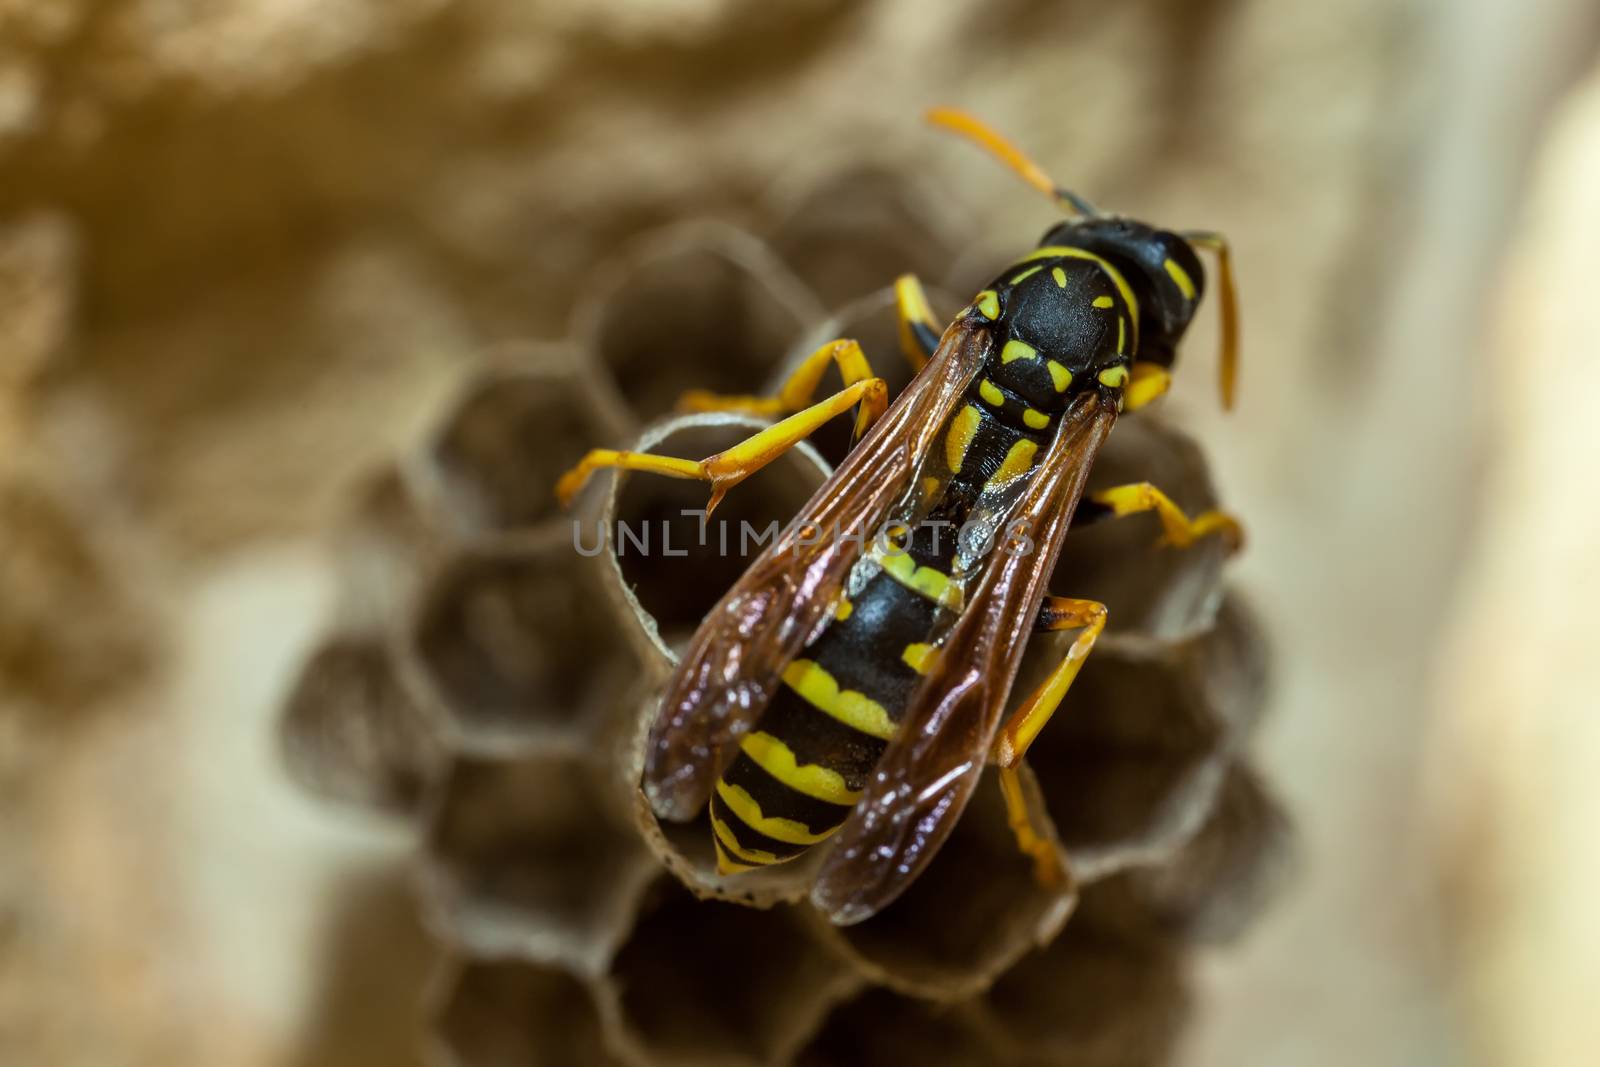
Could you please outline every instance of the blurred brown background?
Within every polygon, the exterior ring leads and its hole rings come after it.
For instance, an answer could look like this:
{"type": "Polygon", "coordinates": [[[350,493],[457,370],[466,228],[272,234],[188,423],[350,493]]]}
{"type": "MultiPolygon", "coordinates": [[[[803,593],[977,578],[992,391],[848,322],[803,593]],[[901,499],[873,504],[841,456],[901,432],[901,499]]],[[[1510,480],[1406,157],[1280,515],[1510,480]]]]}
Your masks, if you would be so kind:
{"type": "Polygon", "coordinates": [[[1224,495],[1253,533],[1238,575],[1275,636],[1278,698],[1259,755],[1291,807],[1303,841],[1297,881],[1243,944],[1205,961],[1203,1007],[1185,1058],[1197,1065],[1509,1064],[1557,1067],[1600,1062],[1600,921],[1588,899],[1600,753],[1595,703],[1600,511],[1589,497],[1600,443],[1583,407],[1600,386],[1594,280],[1600,243],[1600,12],[1583,0],[1033,3],[459,0],[0,0],[0,1062],[11,1064],[364,1064],[414,1061],[415,1007],[432,952],[410,915],[402,830],[304,799],[279,769],[272,722],[297,662],[326,619],[332,574],[322,538],[362,473],[421,434],[473,355],[499,340],[561,336],[581,277],[625,235],[688,214],[733,218],[851,164],[917,170],[950,215],[1019,248],[1038,237],[1052,210],[987,161],[919,125],[925,105],[954,102],[982,114],[1102,206],[1170,224],[1219,228],[1234,239],[1244,299],[1245,375],[1237,413],[1214,411],[1210,314],[1197,327],[1172,411],[1210,445],[1224,495]]]}

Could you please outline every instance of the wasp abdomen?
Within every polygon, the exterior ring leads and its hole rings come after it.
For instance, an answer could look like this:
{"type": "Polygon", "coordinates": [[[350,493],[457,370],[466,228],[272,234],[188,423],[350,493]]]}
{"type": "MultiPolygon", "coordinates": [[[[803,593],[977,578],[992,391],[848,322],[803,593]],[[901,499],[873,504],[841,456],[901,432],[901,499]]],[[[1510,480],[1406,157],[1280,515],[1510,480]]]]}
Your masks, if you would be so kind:
{"type": "Polygon", "coordinates": [[[902,555],[887,562],[854,598],[840,602],[832,622],[785,671],[783,684],[741,745],[740,753],[719,780],[710,805],[720,871],[727,873],[790,860],[831,835],[844,823],[892,736],[931,658],[930,640],[950,606],[939,597],[942,571],[902,555]]]}

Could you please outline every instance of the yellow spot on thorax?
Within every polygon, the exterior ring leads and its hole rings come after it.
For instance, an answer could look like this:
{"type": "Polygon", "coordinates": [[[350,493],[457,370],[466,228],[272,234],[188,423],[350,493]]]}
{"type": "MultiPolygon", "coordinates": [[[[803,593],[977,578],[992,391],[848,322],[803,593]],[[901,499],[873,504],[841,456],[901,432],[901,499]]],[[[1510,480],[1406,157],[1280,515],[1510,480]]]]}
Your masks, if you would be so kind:
{"type": "Polygon", "coordinates": [[[1034,441],[1024,438],[1013,444],[999,468],[989,480],[989,486],[996,486],[1006,483],[1024,473],[1031,468],[1038,447],[1034,441]]]}
{"type": "Polygon", "coordinates": [[[1122,386],[1127,380],[1129,376],[1128,368],[1124,365],[1117,365],[1101,371],[1098,376],[1100,383],[1108,387],[1114,388],[1122,386]]]}
{"type": "Polygon", "coordinates": [[[848,788],[842,775],[829,768],[813,764],[799,764],[794,753],[784,742],[765,732],[758,731],[748,734],[741,742],[741,750],[771,776],[789,788],[813,798],[841,805],[852,805],[860,799],[861,793],[848,788]]]}
{"type": "Polygon", "coordinates": [[[839,685],[830,673],[813,661],[798,659],[791,662],[784,672],[783,679],[788,686],[814,707],[833,718],[861,732],[888,741],[894,736],[895,728],[882,705],[858,692],[850,690],[841,691],[839,685]]]}
{"type": "Polygon", "coordinates": [[[1007,342],[1001,352],[1002,365],[1021,359],[1032,359],[1037,358],[1037,350],[1032,346],[1018,339],[1012,339],[1007,342]]]}
{"type": "Polygon", "coordinates": [[[1000,312],[997,293],[993,290],[984,290],[978,294],[975,300],[975,306],[982,315],[991,320],[998,319],[1000,312]]]}
{"type": "MultiPolygon", "coordinates": [[[[1131,288],[1120,271],[1104,258],[1080,248],[1068,246],[1042,246],[1020,259],[1016,265],[1040,259],[1055,258],[1071,258],[1085,260],[1093,263],[1106,273],[1116,287],[1124,303],[1130,310],[1137,323],[1138,302],[1131,288]]],[[[1135,343],[1137,343],[1137,327],[1135,327],[1135,343]]]]}
{"type": "Polygon", "coordinates": [[[1106,309],[1113,308],[1115,301],[1108,295],[1103,295],[1096,298],[1093,302],[1093,306],[1097,308],[1106,309]]]}
{"type": "Polygon", "coordinates": [[[1004,405],[1004,394],[989,380],[984,378],[979,387],[979,393],[983,400],[992,406],[999,408],[1004,405]]]}
{"type": "Polygon", "coordinates": [[[1066,288],[1066,276],[1064,270],[1059,266],[1055,266],[1051,271],[1053,279],[1058,288],[1066,288]]]}
{"type": "Polygon", "coordinates": [[[1190,275],[1173,258],[1166,258],[1163,264],[1164,268],[1177,285],[1185,299],[1191,301],[1197,297],[1197,289],[1190,275]]]}
{"type": "Polygon", "coordinates": [[[1023,420],[1026,426],[1033,429],[1046,429],[1052,421],[1049,416],[1030,407],[1023,412],[1023,420]]]}
{"type": "Polygon", "coordinates": [[[931,476],[927,476],[922,479],[921,484],[922,491],[925,496],[932,497],[936,495],[940,488],[940,481],[936,478],[931,476]]]}
{"type": "Polygon", "coordinates": [[[1122,316],[1118,316],[1118,333],[1117,354],[1120,355],[1126,354],[1127,350],[1126,345],[1126,334],[1127,320],[1122,316]]]}
{"type": "Polygon", "coordinates": [[[848,597],[841,597],[834,611],[834,618],[839,621],[843,621],[849,618],[853,612],[853,604],[848,597]]]}
{"type": "Polygon", "coordinates": [[[954,473],[959,473],[962,461],[976,434],[981,420],[980,412],[972,404],[966,404],[952,421],[946,436],[946,459],[948,468],[954,473]]]}
{"type": "Polygon", "coordinates": [[[1056,392],[1064,392],[1069,388],[1073,376],[1070,370],[1055,360],[1050,360],[1047,364],[1056,392]]]}

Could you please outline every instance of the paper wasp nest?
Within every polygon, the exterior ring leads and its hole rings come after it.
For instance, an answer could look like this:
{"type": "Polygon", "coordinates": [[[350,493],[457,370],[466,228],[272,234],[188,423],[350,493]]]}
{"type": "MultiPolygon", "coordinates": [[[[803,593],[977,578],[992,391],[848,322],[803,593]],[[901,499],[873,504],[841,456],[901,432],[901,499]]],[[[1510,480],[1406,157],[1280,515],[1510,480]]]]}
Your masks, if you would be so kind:
{"type": "MultiPolygon", "coordinates": [[[[434,985],[429,1052],[435,1064],[846,1065],[883,1063],[1133,1065],[1165,1062],[1185,1011],[1185,955],[1192,944],[1238,930],[1267,884],[1285,827],[1243,754],[1264,693],[1261,643],[1247,613],[1224,593],[1221,546],[1163,549],[1147,516],[1075,532],[1051,588],[1108,602],[1112,621],[1064,706],[1029,754],[1035,796],[1071,857],[1075,886],[1042,890],[1014,846],[994,781],[986,781],[938,858],[901,899],[867,923],[834,929],[802,903],[812,867],[804,861],[719,880],[705,823],[657,828],[634,792],[641,728],[681,643],[746,562],[697,543],[704,486],[636,475],[589,491],[575,516],[559,512],[550,491],[556,476],[591,446],[627,444],[699,458],[761,425],[740,415],[669,416],[683,389],[758,392],[791,360],[831,336],[855,336],[896,389],[910,376],[897,352],[892,296],[881,286],[903,270],[920,271],[946,314],[998,263],[975,261],[952,277],[958,242],[923,219],[913,193],[882,174],[849,175],[780,213],[763,240],[719,222],[690,223],[645,237],[593,280],[567,342],[495,352],[418,448],[371,482],[343,536],[345,593],[329,637],[309,659],[285,712],[285,747],[300,778],[322,793],[403,813],[419,822],[422,908],[453,960],[434,985]],[[618,523],[654,539],[650,551],[616,534],[618,523]]],[[[1096,485],[1149,478],[1193,512],[1214,503],[1196,444],[1144,413],[1120,423],[1093,476],[1096,485]]],[[[734,490],[717,513],[733,531],[785,521],[821,482],[849,429],[841,422],[734,490]]],[[[1027,691],[1069,635],[1037,639],[1016,690],[1027,691]]]]}

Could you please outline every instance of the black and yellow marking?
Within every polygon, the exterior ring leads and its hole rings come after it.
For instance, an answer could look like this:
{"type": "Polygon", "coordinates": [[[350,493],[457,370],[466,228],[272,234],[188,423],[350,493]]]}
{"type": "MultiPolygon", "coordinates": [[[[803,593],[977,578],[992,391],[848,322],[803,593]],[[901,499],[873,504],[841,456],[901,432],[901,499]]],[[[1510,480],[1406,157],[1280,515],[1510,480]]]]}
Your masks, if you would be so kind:
{"type": "Polygon", "coordinates": [[[906,646],[901,657],[902,661],[919,674],[928,674],[936,660],[937,652],[936,646],[923,642],[914,642],[906,646]]]}
{"type": "Polygon", "coordinates": [[[1018,339],[1013,339],[1006,342],[1002,349],[1001,356],[1002,364],[1009,363],[1020,359],[1030,360],[1038,358],[1038,351],[1032,346],[1018,339]]]}
{"type": "Polygon", "coordinates": [[[793,751],[779,738],[761,731],[755,731],[741,740],[741,753],[769,775],[790,789],[809,797],[832,804],[848,806],[860,799],[860,790],[851,789],[840,772],[814,763],[801,763],[793,751]]]}
{"type": "Polygon", "coordinates": [[[901,585],[927,600],[953,611],[958,611],[962,603],[962,589],[952,581],[947,572],[931,565],[919,564],[908,553],[900,552],[875,553],[873,558],[878,561],[884,572],[901,585]]]}
{"type": "Polygon", "coordinates": [[[1098,376],[1098,380],[1101,384],[1111,388],[1120,388],[1126,383],[1129,377],[1129,370],[1126,365],[1118,364],[1101,371],[1098,376]]]}
{"type": "MultiPolygon", "coordinates": [[[[903,515],[937,516],[949,527],[969,518],[993,516],[1028,477],[1076,392],[1113,388],[1119,409],[1141,407],[1166,391],[1178,346],[1207,282],[1197,249],[1216,254],[1220,288],[1221,384],[1225,405],[1232,401],[1237,354],[1238,326],[1229,244],[1211,231],[1169,231],[1124,217],[1100,214],[1087,200],[1057,185],[1033,161],[970,115],[937,108],[929,118],[978,142],[1073,216],[1051,228],[1040,244],[980,291],[945,338],[987,340],[993,347],[951,416],[938,430],[903,515]]],[[[782,674],[783,683],[747,733],[711,795],[709,813],[720,870],[729,874],[791,859],[835,833],[860,799],[915,693],[939,683],[940,641],[965,602],[968,570],[955,571],[956,534],[941,547],[924,539],[925,522],[902,538],[904,552],[877,547],[865,554],[821,630],[782,674]]],[[[705,410],[745,410],[782,421],[702,461],[596,448],[560,480],[556,493],[568,502],[595,469],[636,470],[711,483],[713,507],[725,491],[836,416],[855,409],[858,438],[884,412],[888,392],[853,341],[837,341],[818,349],[771,398],[689,393],[689,405],[705,410]],[[846,388],[816,403],[813,396],[829,363],[837,365],[846,388]]],[[[1037,860],[1041,882],[1063,878],[1064,868],[1048,835],[1032,825],[1015,764],[1063,697],[1106,620],[1103,604],[1051,597],[1039,618],[1047,629],[1083,629],[1062,662],[1001,728],[992,752],[1018,845],[1037,860]]],[[[1161,519],[1167,542],[1180,546],[1215,533],[1238,545],[1239,525],[1221,511],[1190,518],[1154,487],[1141,483],[1095,492],[1073,518],[1152,511],[1161,519]]],[[[902,348],[915,368],[933,356],[942,336],[920,285],[909,274],[895,284],[902,348]]],[[[659,814],[678,818],[683,805],[651,799],[659,814]]],[[[904,886],[889,880],[872,911],[904,886]]],[[[862,905],[854,903],[831,916],[863,917],[862,905]]],[[[880,856],[900,865],[890,846],[877,846],[880,856]]],[[[829,896],[850,889],[822,883],[829,896]]]]}
{"type": "Polygon", "coordinates": [[[1198,293],[1196,285],[1186,270],[1171,257],[1164,259],[1163,268],[1173,280],[1186,300],[1194,301],[1197,297],[1198,293]]]}
{"type": "Polygon", "coordinates": [[[950,608],[927,595],[946,576],[936,566],[898,552],[886,568],[849,598],[850,611],[841,618],[836,608],[832,622],[785,671],[784,682],[718,782],[709,808],[720,873],[731,874],[793,859],[834,833],[849,815],[896,728],[895,723],[936,655],[929,639],[950,608]]]}
{"type": "Polygon", "coordinates": [[[1029,438],[1021,438],[1012,444],[1000,466],[990,478],[988,484],[994,486],[1006,484],[1030,470],[1038,450],[1038,444],[1029,438]]]}
{"type": "Polygon", "coordinates": [[[811,659],[796,659],[786,669],[783,676],[784,684],[821,712],[862,733],[886,741],[894,736],[894,725],[882,705],[859,691],[843,688],[828,670],[811,659]]]}
{"type": "MultiPolygon", "coordinates": [[[[1044,245],[1018,260],[1014,266],[1020,266],[1042,259],[1076,259],[1090,262],[1099,268],[1114,284],[1124,306],[1137,323],[1139,308],[1138,300],[1132,288],[1123,274],[1105,258],[1081,248],[1059,245],[1044,245]]],[[[1033,272],[1025,269],[1021,274],[1012,277],[1009,283],[1015,285],[1033,272]]]]}
{"type": "Polygon", "coordinates": [[[1029,429],[1042,430],[1051,426],[1051,416],[1037,410],[1008,390],[1003,389],[990,379],[984,378],[979,382],[978,389],[980,397],[986,405],[999,412],[1009,411],[1029,429]]]}
{"type": "Polygon", "coordinates": [[[947,466],[952,473],[959,473],[967,452],[973,441],[981,424],[981,413],[975,405],[969,404],[963,407],[953,419],[945,437],[945,454],[947,466]]]}
{"type": "Polygon", "coordinates": [[[914,370],[920,370],[938,346],[941,332],[921,283],[914,275],[908,274],[898,278],[895,284],[900,346],[903,354],[914,370]]]}

